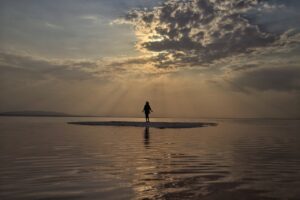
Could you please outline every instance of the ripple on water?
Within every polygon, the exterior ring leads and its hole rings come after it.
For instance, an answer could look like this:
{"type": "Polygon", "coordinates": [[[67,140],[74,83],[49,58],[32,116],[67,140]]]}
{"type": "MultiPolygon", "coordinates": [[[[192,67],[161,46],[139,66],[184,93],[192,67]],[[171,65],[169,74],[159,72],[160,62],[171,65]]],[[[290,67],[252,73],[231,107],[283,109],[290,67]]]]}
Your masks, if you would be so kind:
{"type": "Polygon", "coordinates": [[[297,190],[300,186],[300,162],[299,152],[300,135],[293,129],[286,129],[291,132],[284,132],[275,125],[262,126],[262,122],[255,126],[255,122],[238,124],[225,124],[217,127],[185,130],[168,130],[150,129],[145,136],[145,130],[140,128],[88,127],[69,126],[62,123],[52,124],[51,128],[47,124],[41,123],[20,125],[17,129],[13,126],[6,126],[6,134],[1,134],[0,169],[0,200],[31,199],[175,199],[228,199],[232,200],[237,199],[296,199],[300,194],[297,190]]]}

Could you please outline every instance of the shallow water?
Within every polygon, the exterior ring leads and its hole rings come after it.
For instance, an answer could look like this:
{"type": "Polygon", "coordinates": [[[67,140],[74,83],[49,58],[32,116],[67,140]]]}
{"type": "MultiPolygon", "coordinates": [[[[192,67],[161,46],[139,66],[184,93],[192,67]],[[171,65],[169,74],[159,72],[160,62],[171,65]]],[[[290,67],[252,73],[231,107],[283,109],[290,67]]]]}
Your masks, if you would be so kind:
{"type": "MultiPolygon", "coordinates": [[[[15,200],[24,199],[174,199],[300,199],[300,121],[294,120],[200,120],[208,122],[217,122],[219,126],[211,127],[184,129],[147,129],[136,127],[110,127],[70,125],[65,122],[82,120],[89,121],[105,120],[98,118],[51,118],[21,117],[0,117],[0,200],[10,199],[15,200]]],[[[163,121],[172,121],[172,119],[163,119],[163,121]]],[[[140,121],[143,119],[126,119],[140,121]]]]}

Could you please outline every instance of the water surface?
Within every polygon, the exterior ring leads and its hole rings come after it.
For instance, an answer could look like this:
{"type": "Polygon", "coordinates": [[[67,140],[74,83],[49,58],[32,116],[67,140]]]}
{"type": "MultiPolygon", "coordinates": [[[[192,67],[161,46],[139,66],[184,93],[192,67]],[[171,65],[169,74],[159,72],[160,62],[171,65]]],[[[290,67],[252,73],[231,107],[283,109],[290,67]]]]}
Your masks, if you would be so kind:
{"type": "MultiPolygon", "coordinates": [[[[113,119],[24,117],[0,117],[0,200],[37,199],[41,200],[52,199],[250,199],[300,199],[300,120],[199,120],[209,122],[217,122],[219,126],[187,129],[148,129],[137,127],[109,127],[68,125],[68,121],[84,121],[111,120],[113,119]]],[[[172,119],[157,119],[154,121],[172,121],[172,119]]],[[[142,119],[124,119],[135,121],[142,121],[142,119]]]]}

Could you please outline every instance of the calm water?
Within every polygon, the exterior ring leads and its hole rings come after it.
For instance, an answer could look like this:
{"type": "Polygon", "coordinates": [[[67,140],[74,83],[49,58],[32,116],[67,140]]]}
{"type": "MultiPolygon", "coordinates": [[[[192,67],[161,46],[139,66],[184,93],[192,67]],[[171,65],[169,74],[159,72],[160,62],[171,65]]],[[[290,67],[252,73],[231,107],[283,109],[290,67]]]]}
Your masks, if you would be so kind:
{"type": "Polygon", "coordinates": [[[141,199],[230,199],[300,199],[300,120],[206,120],[220,123],[217,127],[213,127],[186,129],[149,129],[130,127],[111,127],[68,125],[64,122],[73,121],[88,120],[92,121],[103,119],[63,118],[43,118],[0,117],[0,200],[37,199],[141,199]]]}

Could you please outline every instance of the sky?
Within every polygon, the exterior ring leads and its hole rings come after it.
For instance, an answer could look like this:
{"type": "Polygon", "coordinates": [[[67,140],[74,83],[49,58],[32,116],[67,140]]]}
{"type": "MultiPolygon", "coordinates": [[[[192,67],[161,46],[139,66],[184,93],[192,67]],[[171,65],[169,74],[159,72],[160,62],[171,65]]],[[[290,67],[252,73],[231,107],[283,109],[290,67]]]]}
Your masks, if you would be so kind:
{"type": "Polygon", "coordinates": [[[296,0],[112,0],[30,0],[22,1],[0,0],[0,112],[10,111],[31,110],[56,111],[74,114],[112,116],[128,116],[143,117],[142,109],[145,101],[150,101],[153,110],[152,117],[200,118],[205,117],[259,117],[300,118],[300,1],[296,0]]]}

